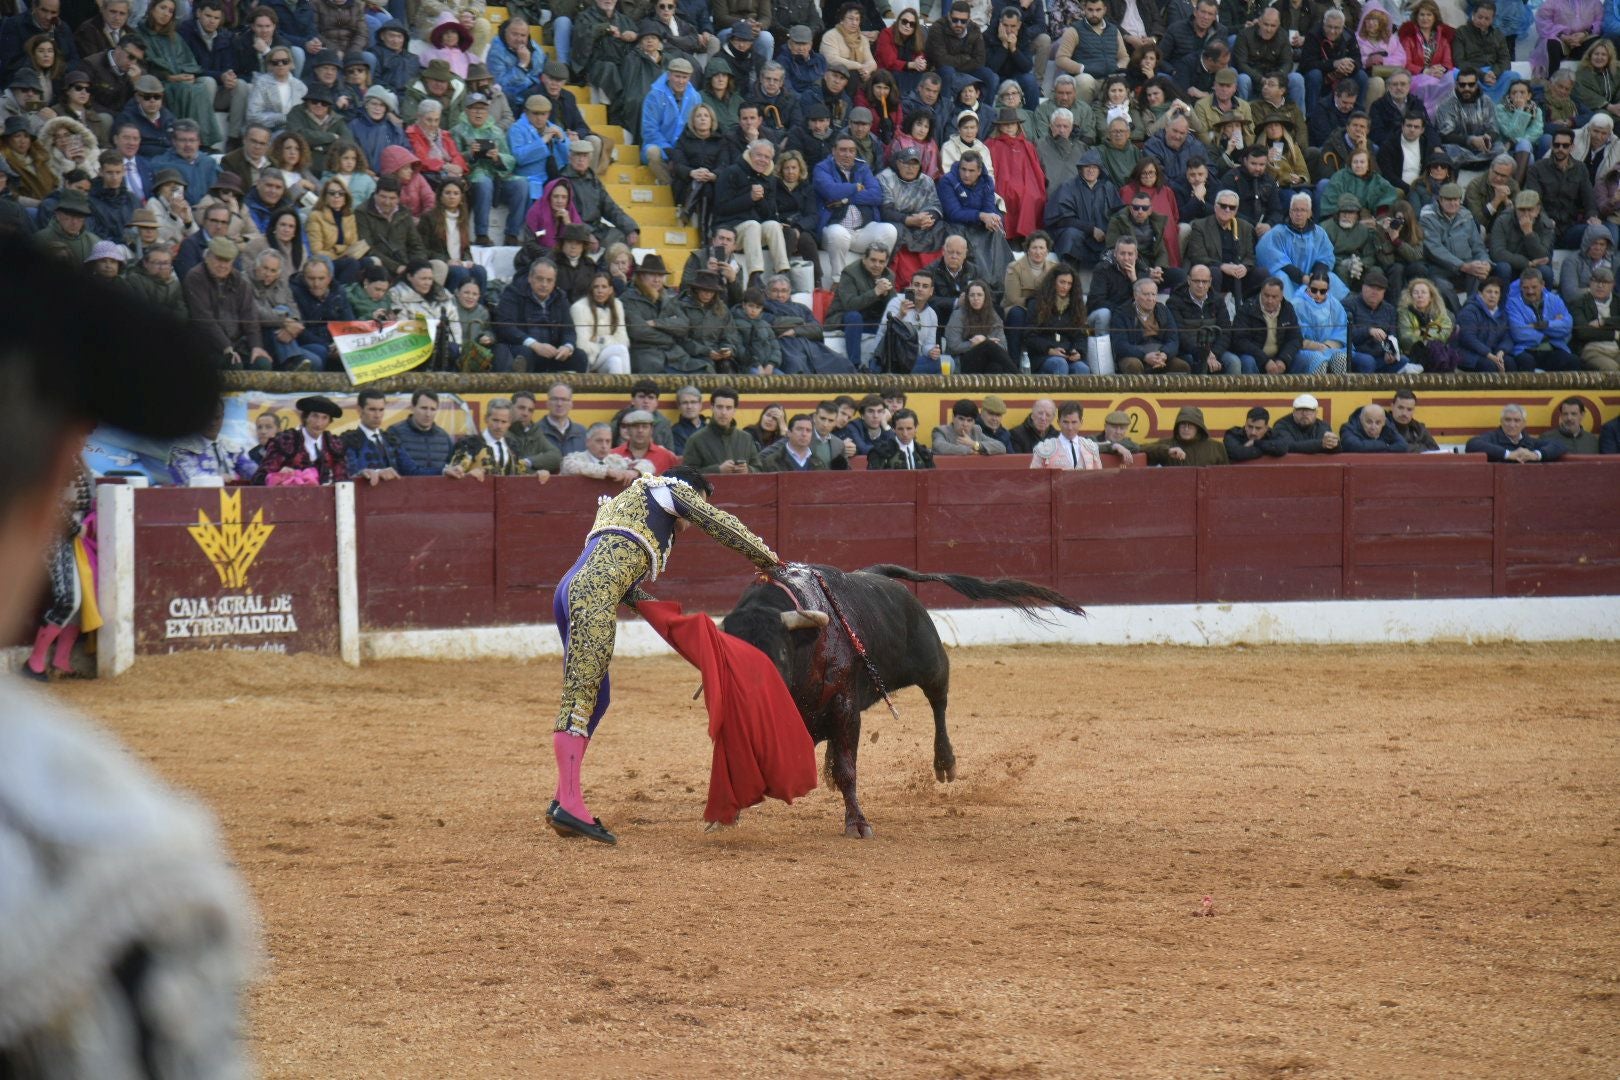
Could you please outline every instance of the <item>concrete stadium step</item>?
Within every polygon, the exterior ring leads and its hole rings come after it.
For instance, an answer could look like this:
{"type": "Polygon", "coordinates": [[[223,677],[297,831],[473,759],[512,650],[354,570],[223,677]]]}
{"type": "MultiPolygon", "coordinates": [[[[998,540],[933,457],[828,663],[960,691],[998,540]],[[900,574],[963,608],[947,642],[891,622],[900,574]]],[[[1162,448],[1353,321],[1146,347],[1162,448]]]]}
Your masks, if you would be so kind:
{"type": "Polygon", "coordinates": [[[633,214],[636,206],[674,206],[673,194],[671,188],[650,184],[639,184],[633,185],[609,183],[604,185],[607,190],[622,207],[633,214]]]}
{"type": "Polygon", "coordinates": [[[613,163],[602,177],[604,183],[635,186],[656,186],[656,181],[652,172],[648,167],[639,164],[639,147],[619,147],[620,161],[613,163]]]}
{"type": "Polygon", "coordinates": [[[607,123],[607,105],[587,101],[588,95],[581,97],[580,88],[569,88],[574,92],[581,114],[592,127],[596,128],[607,123]]]}
{"type": "Polygon", "coordinates": [[[677,208],[673,206],[659,206],[642,204],[626,211],[645,229],[681,228],[677,213],[677,208]]]}
{"type": "Polygon", "coordinates": [[[641,238],[643,246],[663,248],[679,248],[688,252],[699,243],[698,229],[678,226],[655,225],[638,219],[638,223],[642,225],[641,238]]]}

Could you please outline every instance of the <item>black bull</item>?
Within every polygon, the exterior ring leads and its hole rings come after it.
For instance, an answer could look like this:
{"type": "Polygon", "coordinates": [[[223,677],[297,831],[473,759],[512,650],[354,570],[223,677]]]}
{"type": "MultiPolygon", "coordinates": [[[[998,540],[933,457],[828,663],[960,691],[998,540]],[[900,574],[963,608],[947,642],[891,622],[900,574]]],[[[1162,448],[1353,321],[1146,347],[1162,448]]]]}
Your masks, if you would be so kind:
{"type": "Polygon", "coordinates": [[[813,740],[827,743],[824,774],[841,790],[846,806],[845,833],[851,837],[869,838],[873,833],[857,799],[856,767],[862,712],[883,696],[812,570],[819,571],[844,618],[867,649],[867,658],[889,692],[913,685],[920,687],[932,708],[935,726],[934,771],[938,782],[955,780],[956,762],[946,723],[950,662],[926,608],[900,581],[943,584],[970,599],[1005,602],[1026,613],[1044,605],[1083,615],[1078,603],[1046,587],[1015,579],[988,580],[964,575],[926,574],[886,563],[848,574],[831,566],[794,566],[777,573],[778,581],[751,585],[723,621],[723,630],[754,645],[773,660],[791,692],[813,740]]]}

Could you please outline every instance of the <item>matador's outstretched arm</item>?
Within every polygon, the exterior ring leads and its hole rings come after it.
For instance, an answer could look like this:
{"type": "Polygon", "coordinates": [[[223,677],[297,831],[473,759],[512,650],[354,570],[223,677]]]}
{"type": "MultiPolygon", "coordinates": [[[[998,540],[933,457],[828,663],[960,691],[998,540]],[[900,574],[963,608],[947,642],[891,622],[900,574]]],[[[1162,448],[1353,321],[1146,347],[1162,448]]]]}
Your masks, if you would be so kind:
{"type": "Polygon", "coordinates": [[[764,542],[736,517],[715,507],[686,484],[671,484],[668,489],[676,502],[682,516],[722,545],[742,554],[762,570],[780,565],[781,560],[764,542]]]}

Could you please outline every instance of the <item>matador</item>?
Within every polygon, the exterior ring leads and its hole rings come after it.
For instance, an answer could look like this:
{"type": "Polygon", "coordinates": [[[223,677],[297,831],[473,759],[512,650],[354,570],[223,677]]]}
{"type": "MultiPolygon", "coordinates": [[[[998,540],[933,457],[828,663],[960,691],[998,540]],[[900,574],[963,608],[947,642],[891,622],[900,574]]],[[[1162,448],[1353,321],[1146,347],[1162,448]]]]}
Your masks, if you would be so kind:
{"type": "Polygon", "coordinates": [[[589,812],[581,790],[581,765],[589,743],[611,700],[608,670],[615,644],[617,606],[653,599],[641,589],[641,582],[655,580],[667,565],[675,535],[693,525],[764,570],[781,565],[774,551],[735,517],[710,505],[711,485],[696,469],[679,467],[662,476],[641,476],[615,497],[603,497],[582,553],[561,581],[553,599],[553,615],[565,648],[562,700],[553,738],[558,774],[556,793],[545,820],[561,836],[582,836],[612,845],[617,838],[589,812]]]}

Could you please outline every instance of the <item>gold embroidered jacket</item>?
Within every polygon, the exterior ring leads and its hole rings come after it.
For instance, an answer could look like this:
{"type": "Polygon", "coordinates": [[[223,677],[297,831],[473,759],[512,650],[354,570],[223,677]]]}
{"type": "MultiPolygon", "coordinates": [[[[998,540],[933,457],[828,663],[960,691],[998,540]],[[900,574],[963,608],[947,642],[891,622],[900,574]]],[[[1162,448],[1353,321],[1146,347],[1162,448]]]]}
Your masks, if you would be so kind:
{"type": "Polygon", "coordinates": [[[779,559],[763,541],[734,516],[713,506],[693,487],[683,482],[660,476],[642,476],[618,495],[602,498],[589,538],[607,532],[625,535],[641,544],[650,559],[649,580],[655,580],[667,564],[675,533],[674,516],[682,517],[724,546],[740,553],[762,569],[778,565],[779,559]],[[666,489],[674,501],[677,515],[672,515],[657,502],[653,492],[657,487],[666,489]]]}

